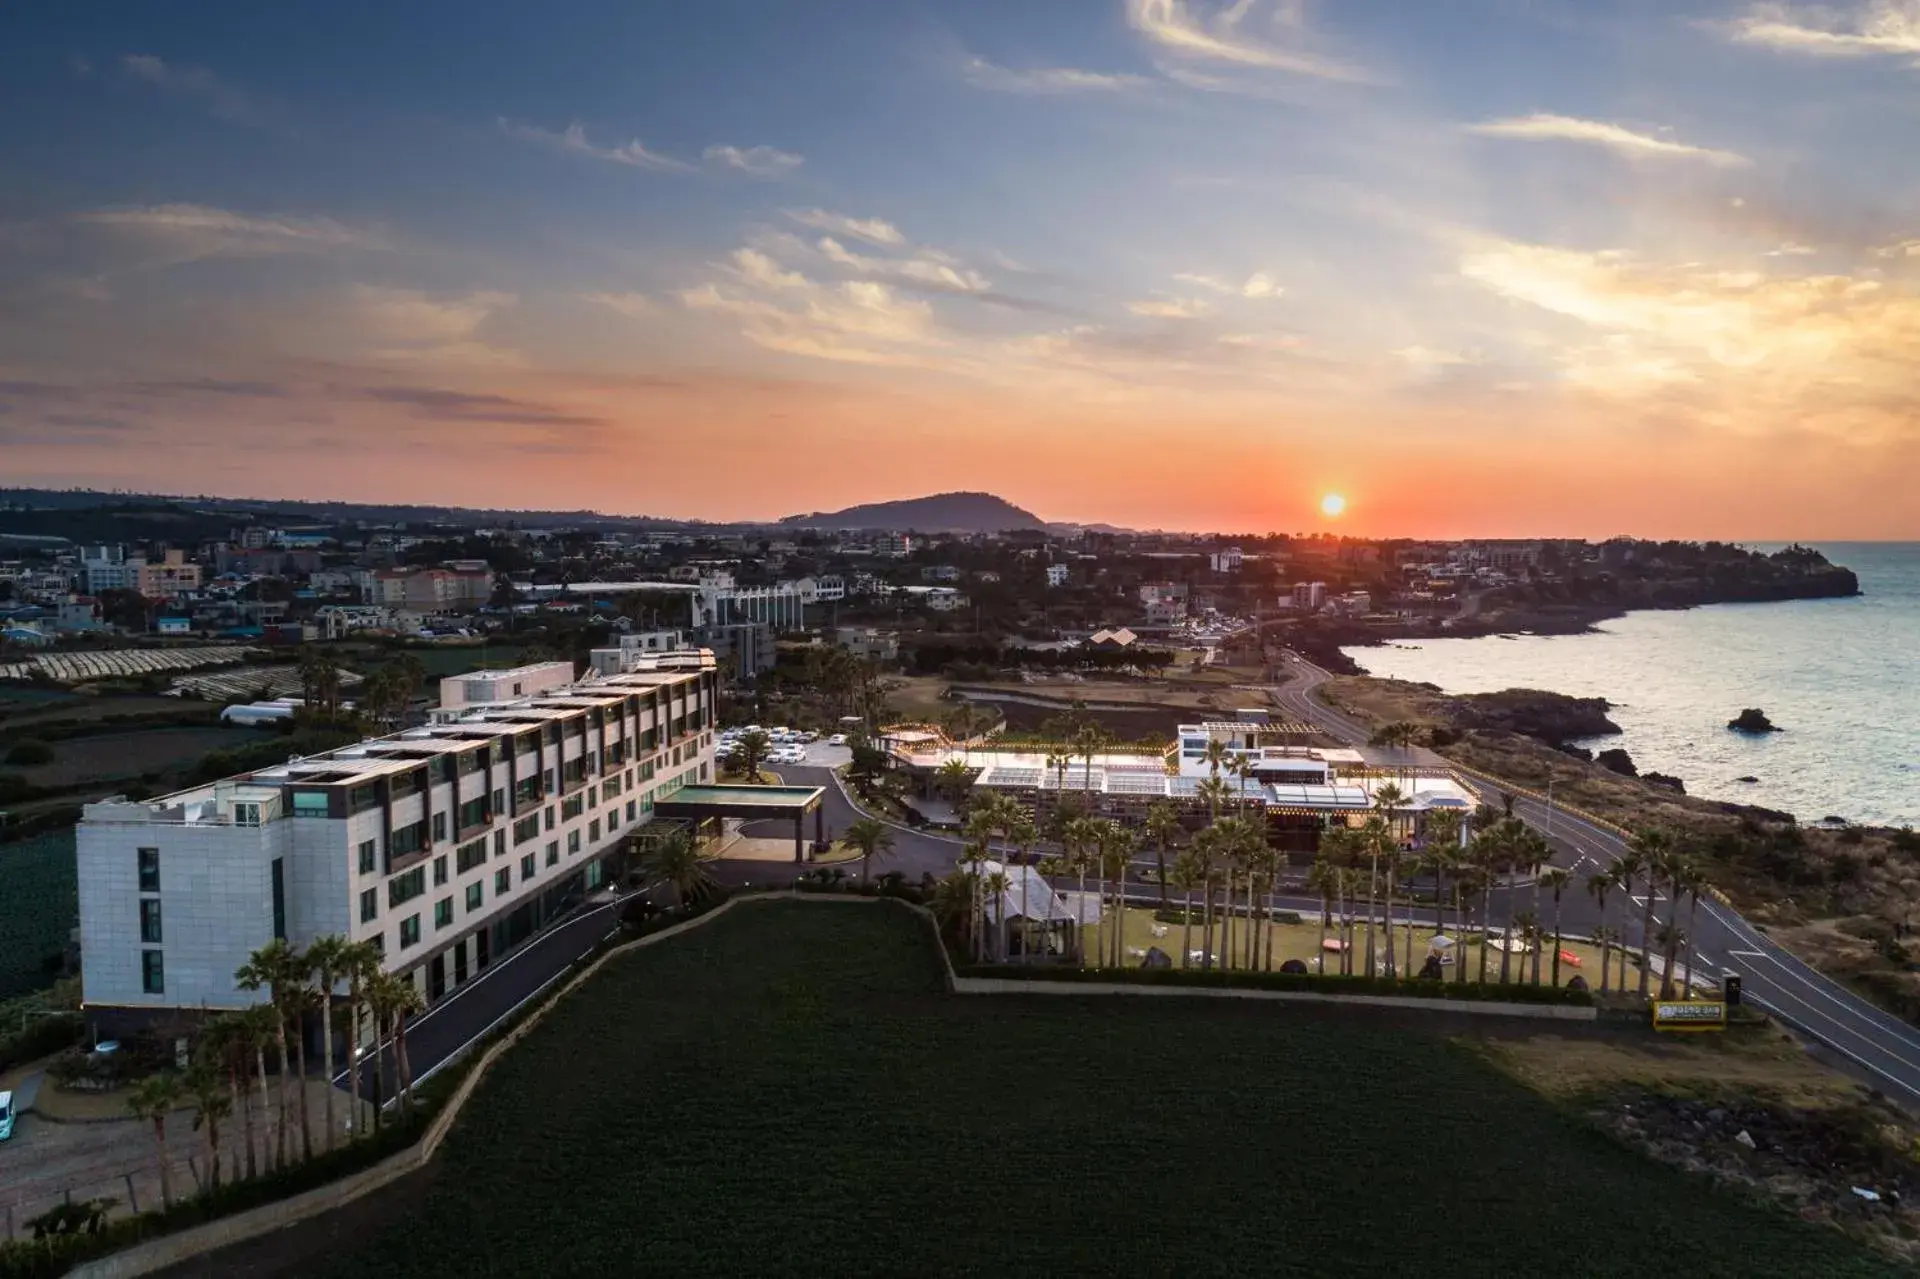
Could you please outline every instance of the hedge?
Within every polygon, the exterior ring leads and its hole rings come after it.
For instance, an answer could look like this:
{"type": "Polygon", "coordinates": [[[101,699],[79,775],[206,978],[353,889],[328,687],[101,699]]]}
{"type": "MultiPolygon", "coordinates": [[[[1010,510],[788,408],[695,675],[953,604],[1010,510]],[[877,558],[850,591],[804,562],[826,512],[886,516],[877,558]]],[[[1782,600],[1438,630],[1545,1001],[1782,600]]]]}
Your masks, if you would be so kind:
{"type": "MultiPolygon", "coordinates": [[[[1185,908],[1180,906],[1167,906],[1156,909],[1154,916],[1156,922],[1167,924],[1183,925],[1188,921],[1183,913],[1185,908]]],[[[1299,925],[1305,922],[1300,912],[1286,909],[1272,911],[1271,917],[1274,922],[1286,925],[1299,925]]],[[[1206,918],[1200,906],[1194,906],[1191,921],[1196,925],[1202,925],[1206,918]]],[[[1234,918],[1245,921],[1245,911],[1236,910],[1234,918]]],[[[1222,916],[1217,909],[1212,916],[1217,923],[1222,916]]]]}
{"type": "Polygon", "coordinates": [[[1394,996],[1469,1002],[1504,1002],[1578,1006],[1592,1006],[1591,992],[1562,987],[1408,979],[1404,980],[1354,975],[1147,968],[1098,969],[1033,965],[956,965],[956,976],[999,980],[1274,990],[1344,995],[1394,996]]]}
{"type": "Polygon", "coordinates": [[[29,1018],[24,1027],[0,1039],[0,1073],[24,1063],[61,1051],[80,1042],[84,1032],[84,1018],[77,1012],[60,1012],[29,1018]]]}

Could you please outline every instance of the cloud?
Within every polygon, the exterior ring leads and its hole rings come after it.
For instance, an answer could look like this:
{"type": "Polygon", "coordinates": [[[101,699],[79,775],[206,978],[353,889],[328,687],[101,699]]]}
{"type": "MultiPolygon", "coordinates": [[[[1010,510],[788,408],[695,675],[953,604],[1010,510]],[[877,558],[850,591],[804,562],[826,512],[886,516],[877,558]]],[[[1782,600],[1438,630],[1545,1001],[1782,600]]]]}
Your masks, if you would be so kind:
{"type": "Polygon", "coordinates": [[[707,147],[702,157],[710,164],[761,177],[778,177],[790,174],[804,163],[804,156],[763,145],[746,148],[725,145],[707,147]]]}
{"type": "Polygon", "coordinates": [[[1431,348],[1416,344],[1394,350],[1392,354],[1410,367],[1420,371],[1433,371],[1452,366],[1474,363],[1468,356],[1456,352],[1431,348]]]}
{"type": "MultiPolygon", "coordinates": [[[[1126,0],[1129,23],[1161,49],[1176,56],[1225,63],[1236,67],[1271,70],[1330,81],[1367,82],[1373,77],[1359,68],[1246,34],[1243,21],[1257,6],[1256,0],[1239,0],[1204,17],[1196,14],[1185,0],[1126,0]]],[[[1297,2],[1277,6],[1272,10],[1273,26],[1298,38],[1304,31],[1297,2]]],[[[1227,88],[1226,82],[1194,81],[1194,87],[1227,88]]]]}
{"type": "Polygon", "coordinates": [[[863,274],[888,276],[936,291],[968,294],[983,293],[991,289],[991,283],[978,272],[959,263],[947,255],[936,250],[924,249],[909,258],[882,259],[853,252],[831,237],[822,237],[816,246],[821,254],[834,264],[863,274]]]}
{"type": "Polygon", "coordinates": [[[1500,241],[1480,245],[1462,256],[1460,274],[1497,294],[1581,325],[1568,340],[1546,337],[1542,348],[1556,355],[1566,382],[1623,396],[1685,387],[1731,428],[1790,424],[1801,420],[1843,424],[1850,438],[1863,441],[1876,433],[1911,432],[1911,370],[1920,364],[1920,294],[1870,275],[1768,273],[1718,269],[1702,263],[1667,264],[1627,254],[1500,241]]]}
{"type": "Polygon", "coordinates": [[[431,294],[418,290],[359,284],[350,291],[347,321],[354,336],[366,344],[369,357],[383,361],[505,365],[521,362],[519,353],[484,341],[480,330],[493,315],[517,304],[515,294],[481,290],[456,294],[431,294]]]}
{"type": "Polygon", "coordinates": [[[1468,126],[1469,131],[1485,136],[1536,141],[1570,141],[1596,145],[1631,158],[1682,158],[1699,160],[1716,166],[1737,167],[1751,164],[1747,158],[1732,152],[1699,147],[1635,131],[1620,125],[1547,113],[1537,113],[1528,116],[1488,121],[1468,126]]]}
{"type": "Polygon", "coordinates": [[[74,215],[77,222],[162,241],[174,251],[169,260],[335,250],[381,250],[391,247],[380,233],[322,217],[287,215],[262,216],[191,204],[169,204],[134,208],[97,210],[74,215]]]}
{"type": "Polygon", "coordinates": [[[1132,74],[1093,71],[1062,67],[1015,69],[998,65],[978,57],[972,57],[964,64],[963,77],[978,88],[1002,92],[1041,95],[1080,93],[1111,93],[1135,90],[1152,84],[1151,78],[1132,74]]]}
{"type": "Polygon", "coordinates": [[[584,300],[607,307],[629,318],[642,318],[657,313],[657,309],[653,302],[643,294],[629,291],[618,293],[593,293],[582,295],[584,300]]]}
{"type": "Polygon", "coordinates": [[[1214,275],[1197,273],[1176,273],[1173,278],[1179,281],[1196,285],[1224,295],[1232,295],[1255,300],[1275,300],[1284,294],[1284,288],[1266,272],[1255,272],[1243,282],[1237,285],[1214,275]]]}
{"type": "Polygon", "coordinates": [[[288,388],[277,383],[255,380],[234,380],[201,377],[184,379],[134,382],[123,388],[133,393],[157,396],[190,395],[228,396],[258,398],[287,398],[291,393],[288,388]]]}
{"type": "Polygon", "coordinates": [[[517,124],[500,117],[497,127],[508,136],[568,153],[626,166],[661,171],[685,171],[693,167],[686,162],[648,149],[637,138],[615,146],[596,145],[588,138],[584,125],[577,121],[571,123],[562,131],[556,132],[529,125],[517,124]]]}
{"type": "Polygon", "coordinates": [[[801,287],[767,297],[726,290],[711,282],[679,293],[679,299],[688,309],[729,316],[740,322],[742,335],[766,349],[848,363],[926,367],[932,362],[920,348],[945,344],[935,327],[930,306],[923,301],[900,299],[884,284],[872,281],[846,281],[834,287],[805,280],[801,287]]]}
{"type": "Polygon", "coordinates": [[[404,406],[414,409],[417,415],[433,419],[525,425],[590,427],[608,424],[604,418],[565,411],[543,404],[495,394],[476,394],[436,388],[405,386],[370,387],[361,391],[361,397],[371,401],[404,406]]]}
{"type": "Polygon", "coordinates": [[[764,289],[778,290],[803,288],[808,285],[807,279],[799,273],[785,270],[770,256],[754,248],[742,247],[731,255],[731,270],[742,283],[764,289]]]}
{"type": "Polygon", "coordinates": [[[121,57],[121,67],[129,77],[164,92],[197,101],[217,117],[243,123],[255,122],[257,111],[245,94],[223,82],[203,67],[169,64],[157,56],[142,54],[131,54],[121,57]]]}
{"type": "Polygon", "coordinates": [[[802,225],[840,235],[850,236],[874,244],[886,246],[897,246],[905,243],[905,238],[898,228],[883,219],[859,219],[817,208],[798,210],[786,210],[787,216],[802,225]]]}
{"type": "Polygon", "coordinates": [[[1208,313],[1210,307],[1204,300],[1191,298],[1175,298],[1171,299],[1152,299],[1129,302],[1126,307],[1132,314],[1143,317],[1182,320],[1198,318],[1208,313]]]}
{"type": "Polygon", "coordinates": [[[1846,17],[1829,8],[1778,4],[1760,4],[1743,17],[1722,25],[1733,40],[1785,52],[1820,57],[1920,56],[1920,4],[1913,0],[1875,0],[1846,17]]]}

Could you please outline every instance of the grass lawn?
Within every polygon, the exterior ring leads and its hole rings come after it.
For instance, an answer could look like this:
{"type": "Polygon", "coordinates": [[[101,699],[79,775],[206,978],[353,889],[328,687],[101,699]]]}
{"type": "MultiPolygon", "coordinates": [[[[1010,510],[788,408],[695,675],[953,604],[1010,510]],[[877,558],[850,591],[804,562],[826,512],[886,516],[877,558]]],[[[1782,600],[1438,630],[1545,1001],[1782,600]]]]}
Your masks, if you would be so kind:
{"type": "MultiPolygon", "coordinates": [[[[1129,949],[1128,966],[1138,966],[1141,957],[1130,952],[1158,946],[1173,959],[1175,966],[1185,966],[1181,952],[1183,925],[1156,922],[1152,909],[1130,907],[1126,912],[1124,945],[1129,949]]],[[[1313,968],[1320,953],[1321,933],[1316,915],[1303,913],[1301,925],[1276,924],[1272,931],[1273,966],[1277,970],[1286,959],[1300,958],[1313,968]]],[[[1562,960],[1560,978],[1563,985],[1577,972],[1586,976],[1591,987],[1598,989],[1600,949],[1580,942],[1565,942],[1562,948],[1582,960],[1578,966],[1562,960]]],[[[1425,960],[1434,931],[1429,927],[1413,929],[1413,972],[1417,972],[1425,960]]],[[[1237,967],[1245,967],[1249,941],[1242,917],[1234,923],[1234,954],[1237,967]]],[[[1394,927],[1395,966],[1405,967],[1407,930],[1403,921],[1394,927]]],[[[1512,977],[1517,982],[1531,978],[1531,957],[1514,952],[1512,977]]],[[[1355,926],[1355,972],[1364,972],[1365,927],[1355,926]]],[[[1464,948],[1469,981],[1477,979],[1479,948],[1471,943],[1464,948]]],[[[1498,982],[1502,953],[1496,948],[1488,952],[1488,981],[1498,982]]],[[[1088,929],[1088,954],[1098,955],[1103,924],[1088,929]]],[[[1203,950],[1206,930],[1197,922],[1192,929],[1191,949],[1203,950]]],[[[1375,948],[1379,963],[1384,963],[1385,929],[1375,925],[1375,948]]],[[[1217,918],[1213,928],[1216,957],[1224,952],[1223,929],[1217,918]]],[[[1551,949],[1541,957],[1542,983],[1551,982],[1551,949]]],[[[1337,956],[1328,953],[1327,972],[1339,972],[1337,956]]],[[[1617,983],[1620,959],[1617,951],[1613,953],[1614,979],[1617,983]]],[[[1174,892],[1170,897],[1177,911],[1182,895],[1174,892]]],[[[1450,964],[1443,970],[1450,979],[1454,973],[1450,964]]],[[[1338,929],[1329,932],[1329,938],[1339,938],[1338,929]]]]}
{"type": "Polygon", "coordinates": [[[1242,1274],[1813,1275],[1893,1273],[1842,1237],[1742,1203],[1620,1147],[1444,1038],[1370,1022],[1198,1000],[946,996],[923,923],[893,906],[768,902],[739,907],[707,928],[619,959],[496,1065],[457,1124],[416,1204],[399,1219],[341,1213],[304,1272],[329,1275],[682,1274],[1242,1274]]]}
{"type": "MultiPolygon", "coordinates": [[[[44,965],[47,958],[60,955],[77,920],[77,878],[74,829],[68,828],[0,845],[0,883],[5,885],[0,901],[0,1000],[40,988],[53,980],[44,965]]],[[[1,1034],[18,1027],[0,1027],[1,1034]]]]}

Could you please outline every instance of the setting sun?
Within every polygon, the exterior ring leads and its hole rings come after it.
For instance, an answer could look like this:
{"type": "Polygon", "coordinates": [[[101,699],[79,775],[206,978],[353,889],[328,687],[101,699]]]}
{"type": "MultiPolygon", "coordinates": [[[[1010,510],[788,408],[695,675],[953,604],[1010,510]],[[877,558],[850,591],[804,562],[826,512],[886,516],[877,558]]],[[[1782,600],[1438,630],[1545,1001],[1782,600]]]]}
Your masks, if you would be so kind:
{"type": "Polygon", "coordinates": [[[1321,513],[1328,518],[1338,517],[1343,514],[1347,504],[1344,496],[1336,493],[1328,493],[1321,498],[1319,506],[1321,513]]]}

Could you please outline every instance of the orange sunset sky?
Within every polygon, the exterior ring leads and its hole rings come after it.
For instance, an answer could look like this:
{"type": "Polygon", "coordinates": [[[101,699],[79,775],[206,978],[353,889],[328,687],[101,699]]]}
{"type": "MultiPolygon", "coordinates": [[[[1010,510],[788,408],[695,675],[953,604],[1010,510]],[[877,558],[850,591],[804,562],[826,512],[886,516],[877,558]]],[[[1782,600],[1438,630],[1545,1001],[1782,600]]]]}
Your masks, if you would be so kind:
{"type": "Polygon", "coordinates": [[[1468,0],[1455,4],[1136,0],[635,6],[571,5],[565,22],[510,6],[89,5],[0,18],[0,101],[27,127],[0,140],[0,483],[754,519],[950,489],[988,489],[1053,520],[1228,531],[1839,539],[1920,537],[1920,3],[1880,0],[1829,5],[1468,0]],[[1318,514],[1328,491],[1350,500],[1337,523],[1318,514]]]}

